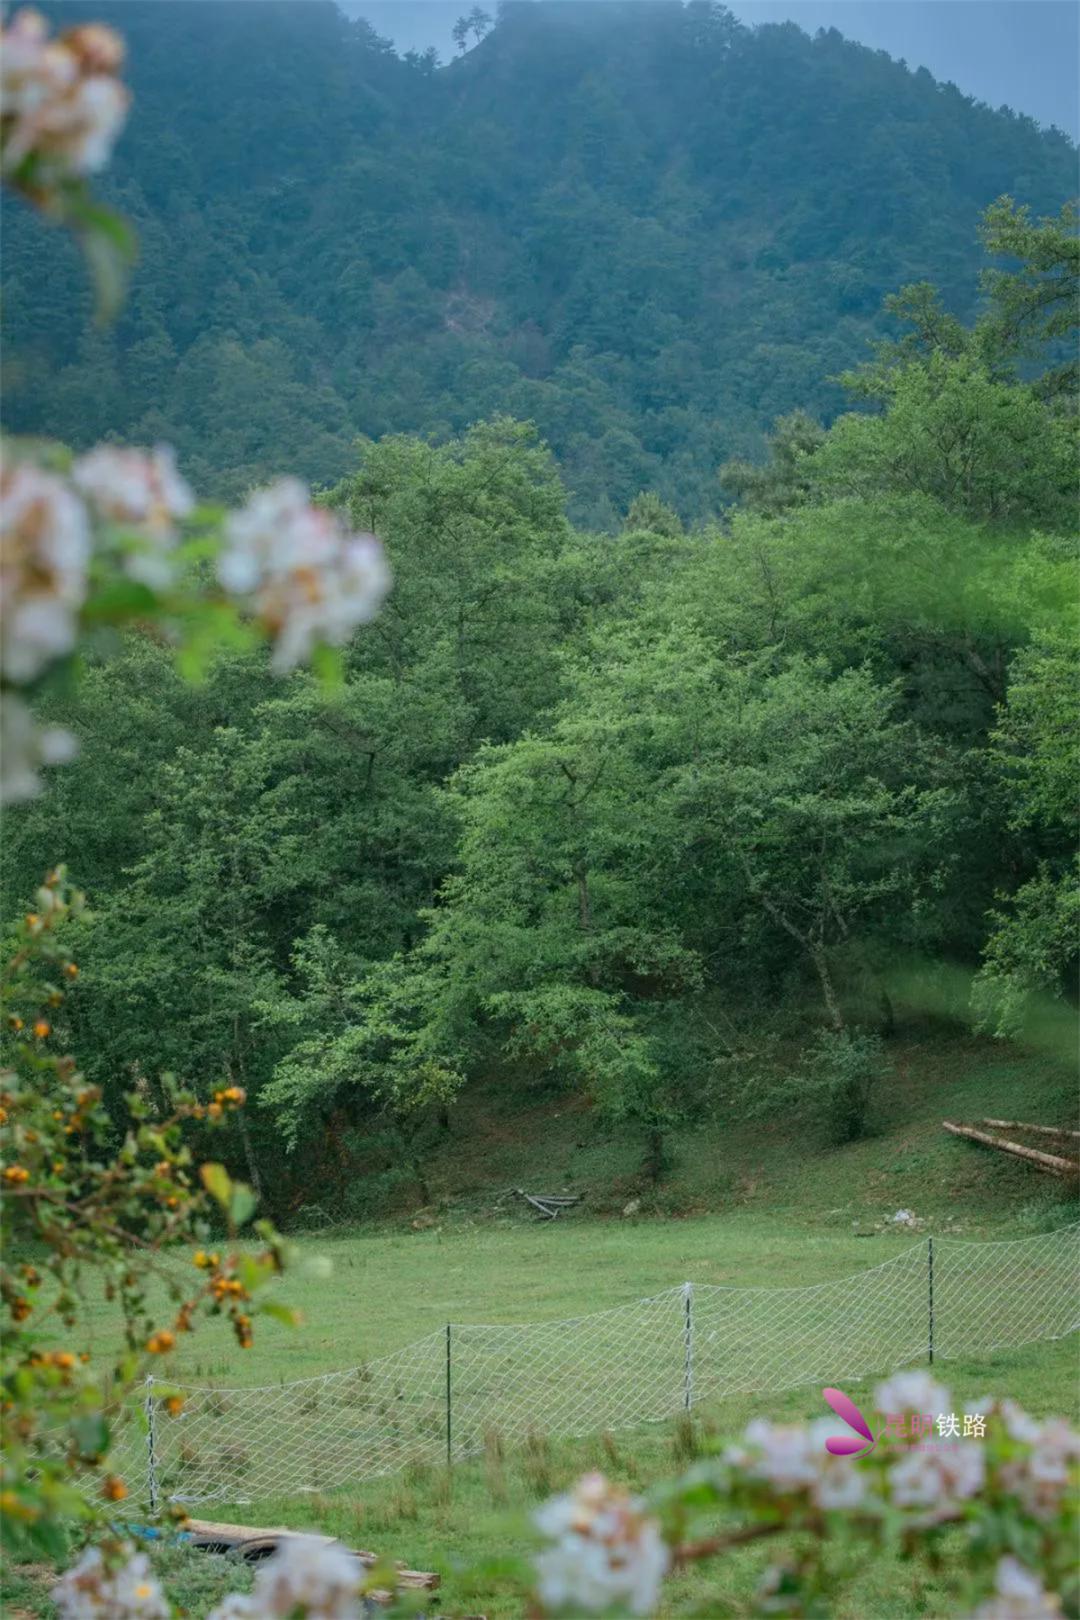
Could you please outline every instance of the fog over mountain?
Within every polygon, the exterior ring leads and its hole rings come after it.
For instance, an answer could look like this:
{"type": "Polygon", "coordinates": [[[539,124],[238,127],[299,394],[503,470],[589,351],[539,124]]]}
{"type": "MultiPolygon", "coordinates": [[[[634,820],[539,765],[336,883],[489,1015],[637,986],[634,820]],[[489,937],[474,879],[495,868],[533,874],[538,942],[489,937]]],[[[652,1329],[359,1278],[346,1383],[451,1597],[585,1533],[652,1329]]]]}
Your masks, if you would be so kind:
{"type": "Polygon", "coordinates": [[[348,21],[329,0],[110,2],[97,8],[126,32],[137,106],[106,186],[137,227],[142,249],[131,300],[114,330],[86,333],[86,284],[74,250],[60,257],[49,230],[20,205],[9,209],[4,260],[8,423],[85,445],[107,431],[140,442],[169,439],[201,486],[230,496],[284,465],[317,482],[337,479],[351,464],[355,436],[414,431],[442,438],[497,412],[534,421],[555,451],[579,520],[609,528],[640,489],[652,489],[690,518],[718,507],[717,467],[731,455],[758,455],[774,417],[799,405],[829,420],[845,403],[835,377],[889,328],[881,301],[907,281],[932,280],[960,316],[976,307],[979,213],[1005,192],[1041,213],[1056,211],[1074,186],[1076,150],[1064,136],[989,107],[834,32],[811,37],[791,24],[749,30],[722,5],[552,0],[503,6],[497,26],[444,70],[417,54],[402,60],[364,21],[348,21]]]}

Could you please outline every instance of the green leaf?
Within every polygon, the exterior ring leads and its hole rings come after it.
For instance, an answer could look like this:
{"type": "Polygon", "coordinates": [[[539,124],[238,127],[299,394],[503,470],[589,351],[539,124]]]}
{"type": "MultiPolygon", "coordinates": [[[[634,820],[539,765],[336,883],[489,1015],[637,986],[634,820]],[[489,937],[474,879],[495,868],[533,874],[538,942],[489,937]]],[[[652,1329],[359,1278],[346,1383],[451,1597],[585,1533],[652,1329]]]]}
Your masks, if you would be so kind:
{"type": "Polygon", "coordinates": [[[224,1210],[229,1211],[233,1190],[233,1183],[224,1167],[220,1163],[210,1162],[200,1166],[200,1177],[206,1190],[224,1210]]]}
{"type": "Polygon", "coordinates": [[[258,1198],[248,1185],[241,1183],[234,1183],[228,1208],[229,1218],[234,1226],[241,1227],[250,1220],[258,1204],[258,1198]]]}
{"type": "Polygon", "coordinates": [[[318,643],[313,650],[311,657],[311,668],[327,691],[336,692],[344,687],[344,662],[341,650],[323,643],[318,643]]]}
{"type": "Polygon", "coordinates": [[[104,1455],[108,1451],[109,1437],[109,1426],[100,1412],[88,1412],[77,1417],[71,1424],[72,1434],[81,1456],[88,1458],[96,1458],[104,1455]]]}
{"type": "Polygon", "coordinates": [[[157,605],[157,597],[147,586],[137,581],[125,579],[114,579],[104,589],[94,593],[83,608],[83,618],[86,623],[118,622],[153,611],[157,605]]]}
{"type": "Polygon", "coordinates": [[[261,1313],[272,1317],[291,1327],[299,1327],[304,1320],[301,1312],[279,1301],[269,1300],[264,1300],[259,1303],[258,1309],[261,1313]]]}
{"type": "Polygon", "coordinates": [[[137,254],[137,239],[132,229],[122,217],[93,200],[86,188],[80,183],[66,188],[61,201],[61,216],[76,229],[93,283],[96,296],[95,318],[99,324],[107,324],[116,316],[125,299],[130,271],[137,254]]]}

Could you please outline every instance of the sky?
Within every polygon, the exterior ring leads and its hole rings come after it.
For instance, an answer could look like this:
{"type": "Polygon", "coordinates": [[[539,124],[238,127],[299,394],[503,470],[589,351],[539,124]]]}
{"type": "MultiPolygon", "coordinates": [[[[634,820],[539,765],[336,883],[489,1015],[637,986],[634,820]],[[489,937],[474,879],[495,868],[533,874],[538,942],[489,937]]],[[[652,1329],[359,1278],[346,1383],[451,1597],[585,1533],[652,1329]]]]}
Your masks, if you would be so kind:
{"type": "MultiPolygon", "coordinates": [[[[835,27],[847,37],[905,60],[912,67],[924,66],[939,80],[954,82],[962,91],[996,107],[1003,104],[1080,138],[1080,3],[1076,0],[727,0],[731,10],[745,23],[792,20],[811,33],[822,27],[835,27]]],[[[450,32],[457,17],[470,9],[474,0],[338,0],[346,12],[366,17],[380,34],[391,39],[399,51],[435,46],[444,62],[456,54],[450,32]]],[[[480,2],[493,13],[494,3],[480,2]]]]}

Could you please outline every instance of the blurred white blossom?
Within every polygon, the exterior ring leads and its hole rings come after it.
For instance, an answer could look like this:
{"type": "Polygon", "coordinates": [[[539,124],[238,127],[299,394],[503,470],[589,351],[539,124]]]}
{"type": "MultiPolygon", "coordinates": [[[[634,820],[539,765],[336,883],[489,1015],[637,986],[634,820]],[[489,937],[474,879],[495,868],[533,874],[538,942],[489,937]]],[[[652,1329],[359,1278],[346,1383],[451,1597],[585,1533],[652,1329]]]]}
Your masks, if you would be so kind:
{"type": "Polygon", "coordinates": [[[178,472],[172,447],[160,445],[151,451],[100,445],[74,462],[71,479],[98,517],[135,533],[127,535],[121,564],[128,575],[155,589],[163,589],[172,577],[169,553],[177,542],[177,524],[191,513],[196,503],[189,487],[178,472]]]}
{"type": "Polygon", "coordinates": [[[748,1424],[741,1442],[726,1451],[725,1460],[751,1477],[765,1481],[776,1492],[784,1494],[808,1492],[816,1506],[825,1509],[851,1509],[863,1504],[867,1494],[867,1477],[850,1458],[833,1457],[825,1448],[825,1441],[837,1428],[834,1419],[822,1418],[809,1425],[780,1425],[758,1417],[748,1424]]]}
{"type": "Polygon", "coordinates": [[[889,1483],[892,1500],[896,1506],[911,1507],[943,1508],[976,1495],[982,1487],[986,1472],[983,1446],[976,1442],[961,1442],[949,1449],[910,1450],[889,1470],[889,1483]]]}
{"type": "Polygon", "coordinates": [[[26,183],[40,189],[60,179],[89,174],[105,166],[126,117],[131,96],[115,75],[125,55],[120,37],[102,24],[87,24],[50,39],[47,23],[39,13],[28,9],[19,11],[3,29],[0,44],[0,129],[3,173],[11,174],[32,156],[36,167],[26,183]]]}
{"type": "Polygon", "coordinates": [[[0,695],[0,804],[15,803],[34,797],[41,788],[40,767],[69,762],[78,752],[77,740],[69,731],[58,727],[39,728],[29,708],[23,700],[13,692],[8,691],[0,695]]]}
{"type": "Polygon", "coordinates": [[[807,1426],[775,1424],[765,1418],[754,1418],[747,1426],[741,1444],[729,1449],[725,1459],[752,1476],[767,1481],[776,1491],[788,1493],[809,1489],[819,1474],[821,1460],[814,1453],[811,1432],[807,1426]]]}
{"type": "Polygon", "coordinates": [[[206,1616],[206,1620],[260,1620],[260,1611],[256,1608],[254,1599],[251,1595],[230,1594],[206,1616]]]}
{"type": "Polygon", "coordinates": [[[0,664],[6,677],[21,683],[32,679],[50,663],[73,649],[77,631],[77,616],[86,595],[91,533],[83,504],[61,478],[28,462],[7,463],[0,475],[0,664]]]}
{"type": "Polygon", "coordinates": [[[974,1613],[972,1620],[1060,1620],[1062,1611],[1057,1597],[1045,1590],[1037,1576],[1027,1569],[1012,1556],[1005,1556],[998,1563],[995,1581],[995,1596],[983,1602],[974,1613]]]}
{"type": "Polygon", "coordinates": [[[171,1608],[150,1568],[146,1554],[136,1554],[114,1572],[108,1571],[98,1547],[90,1547],[53,1589],[51,1595],[60,1620],[169,1620],[171,1608]]]}
{"type": "Polygon", "coordinates": [[[951,1393],[924,1370],[915,1369],[898,1373],[876,1387],[874,1392],[877,1410],[887,1414],[917,1413],[937,1417],[951,1408],[951,1393]]]}
{"type": "Polygon", "coordinates": [[[278,672],[288,671],[309,656],[316,644],[342,645],[359,625],[373,618],[389,588],[390,576],[382,549],[374,535],[349,533],[336,515],[312,505],[307,489],[296,480],[285,478],[254,494],[244,509],[229,516],[224,547],[218,561],[218,577],[228,591],[244,596],[275,639],[273,663],[278,672]]]}
{"type": "Polygon", "coordinates": [[[602,1613],[617,1603],[636,1615],[650,1615],[658,1602],[662,1580],[669,1564],[669,1552],[656,1521],[645,1514],[643,1502],[608,1482],[601,1473],[593,1473],[581,1479],[573,1491],[550,1500],[536,1514],[536,1523],[553,1544],[537,1555],[538,1594],[546,1610],[577,1615],[602,1613]]]}
{"type": "Polygon", "coordinates": [[[1005,1462],[999,1471],[1001,1483],[1035,1519],[1045,1520],[1057,1516],[1066,1500],[1080,1457],[1080,1436],[1064,1419],[1052,1417],[1041,1422],[1033,1418],[1011,1400],[1004,1400],[995,1407],[984,1402],[983,1411],[997,1411],[1011,1439],[1031,1448],[1005,1462]]]}
{"type": "Polygon", "coordinates": [[[301,1613],[309,1620],[360,1620],[358,1593],[364,1577],[364,1568],[343,1545],[308,1536],[290,1536],[281,1542],[277,1552],[259,1568],[249,1610],[232,1608],[217,1620],[242,1620],[249,1612],[263,1620],[275,1620],[301,1613]]]}

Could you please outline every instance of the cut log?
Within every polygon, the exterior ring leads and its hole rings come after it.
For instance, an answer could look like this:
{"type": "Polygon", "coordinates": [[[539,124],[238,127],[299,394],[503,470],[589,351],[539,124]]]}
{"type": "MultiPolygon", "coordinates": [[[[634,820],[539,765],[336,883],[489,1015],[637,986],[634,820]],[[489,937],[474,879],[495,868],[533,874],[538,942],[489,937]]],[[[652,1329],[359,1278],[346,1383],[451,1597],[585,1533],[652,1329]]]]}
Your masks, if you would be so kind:
{"type": "Polygon", "coordinates": [[[952,1134],[972,1140],[1025,1160],[1048,1173],[1070,1176],[1075,1175],[1080,1168],[1078,1161],[1050,1154],[979,1130],[975,1128],[943,1120],[943,1127],[952,1134]]]}
{"type": "Polygon", "coordinates": [[[1024,1131],[1052,1137],[1080,1142],[1080,1131],[1059,1128],[1021,1121],[984,1118],[979,1123],[999,1129],[1024,1131]]]}

